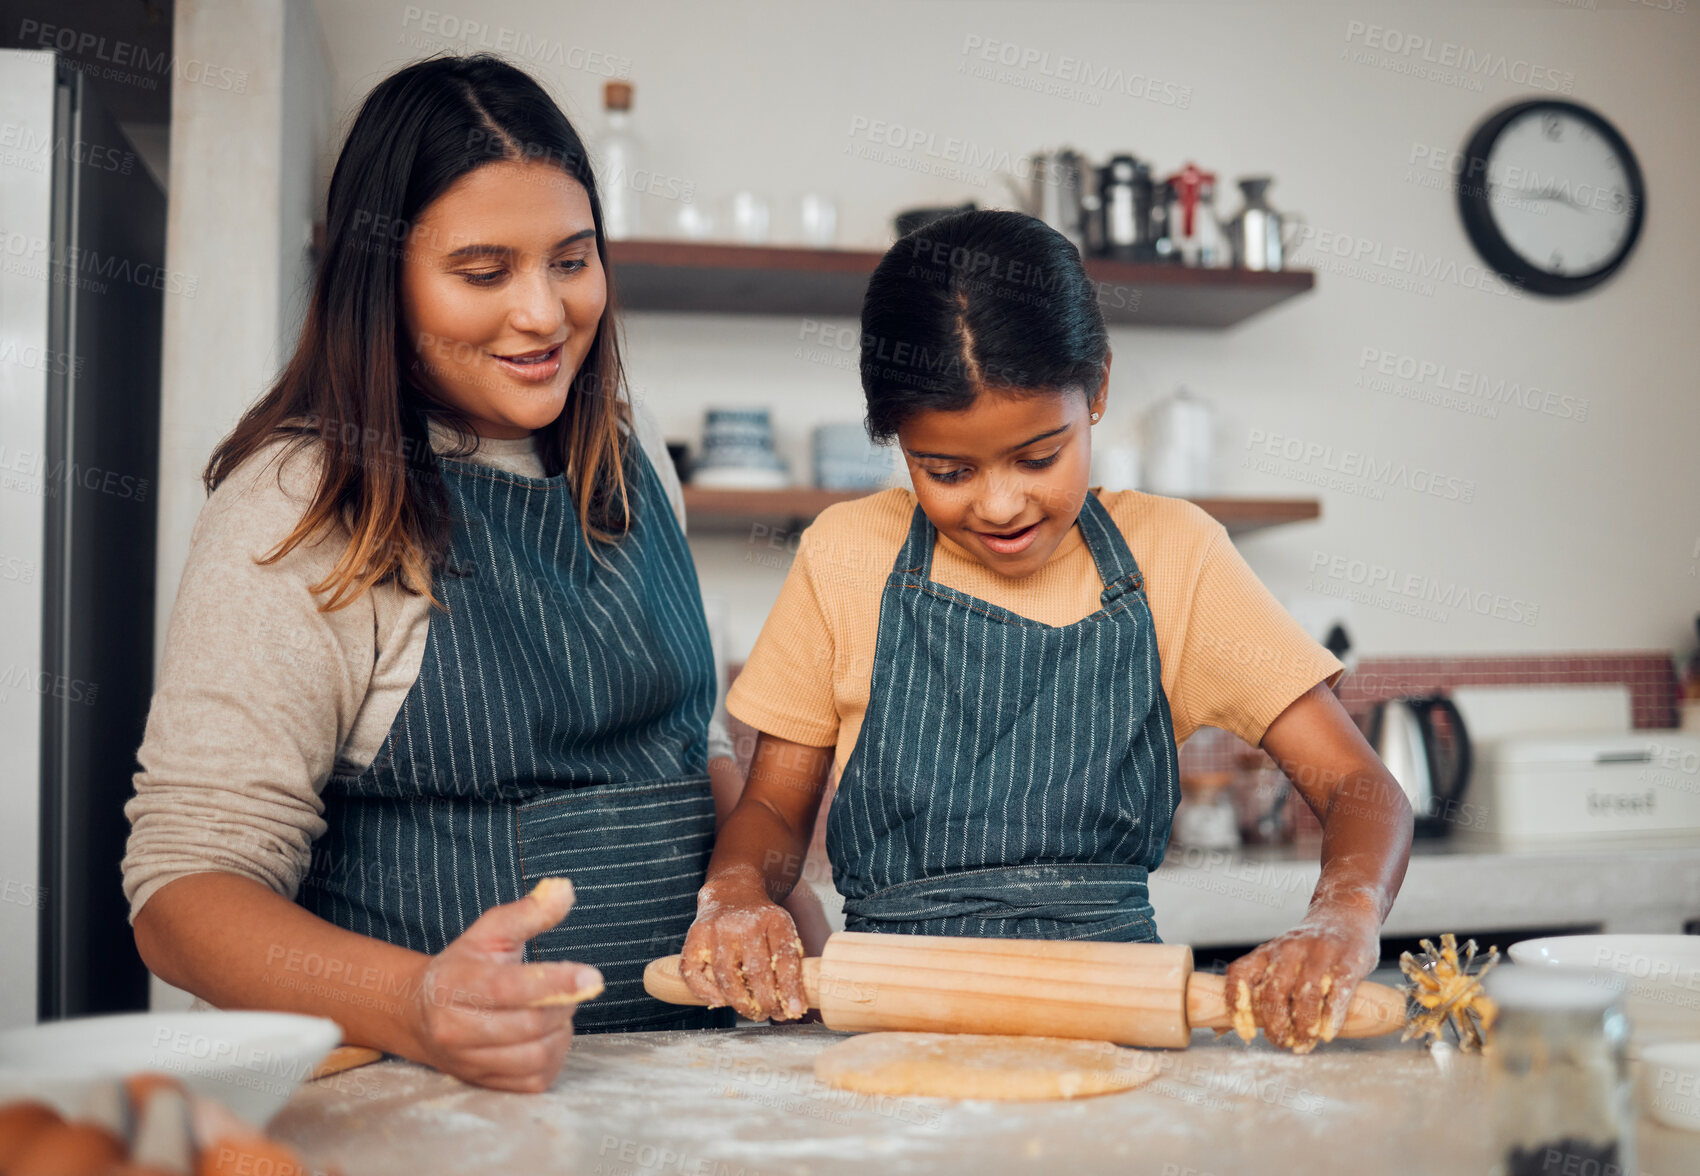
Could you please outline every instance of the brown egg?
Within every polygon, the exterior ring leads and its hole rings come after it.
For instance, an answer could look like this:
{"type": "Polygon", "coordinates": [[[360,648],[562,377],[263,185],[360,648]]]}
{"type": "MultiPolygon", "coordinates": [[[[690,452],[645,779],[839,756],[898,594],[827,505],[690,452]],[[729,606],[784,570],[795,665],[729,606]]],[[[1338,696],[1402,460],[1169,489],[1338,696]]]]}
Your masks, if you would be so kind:
{"type": "Polygon", "coordinates": [[[61,1123],[63,1119],[55,1109],[43,1103],[31,1100],[19,1100],[0,1105],[0,1172],[8,1171],[15,1158],[21,1154],[33,1137],[46,1127],[61,1123]]]}
{"type": "Polygon", "coordinates": [[[196,1163],[195,1176],[310,1176],[310,1169],[295,1151],[283,1144],[265,1137],[249,1136],[227,1136],[201,1151],[196,1163]]]}
{"type": "Polygon", "coordinates": [[[7,1176],[101,1176],[109,1166],[125,1157],[125,1148],[117,1135],[101,1126],[85,1122],[71,1122],[52,1125],[37,1133],[26,1148],[6,1168],[7,1176]]]}

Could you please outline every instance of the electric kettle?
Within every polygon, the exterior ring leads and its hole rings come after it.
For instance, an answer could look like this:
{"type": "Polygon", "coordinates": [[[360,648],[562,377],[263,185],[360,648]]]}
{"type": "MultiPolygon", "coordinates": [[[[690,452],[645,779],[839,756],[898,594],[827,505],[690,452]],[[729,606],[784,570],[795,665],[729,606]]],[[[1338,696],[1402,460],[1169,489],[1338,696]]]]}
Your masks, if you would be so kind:
{"type": "Polygon", "coordinates": [[[1414,816],[1416,837],[1443,837],[1459,819],[1459,805],[1472,768],[1472,750],[1461,714],[1451,699],[1441,695],[1387,699],[1375,704],[1370,713],[1365,736],[1408,797],[1414,816]],[[1446,714],[1445,726],[1450,746],[1444,746],[1435,722],[1436,711],[1446,714]]]}

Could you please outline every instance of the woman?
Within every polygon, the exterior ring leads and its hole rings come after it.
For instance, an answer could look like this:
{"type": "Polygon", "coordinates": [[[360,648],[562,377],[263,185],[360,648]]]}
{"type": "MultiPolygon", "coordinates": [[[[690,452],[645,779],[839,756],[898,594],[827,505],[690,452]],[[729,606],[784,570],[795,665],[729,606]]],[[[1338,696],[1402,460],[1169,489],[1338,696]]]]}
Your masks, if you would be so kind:
{"type": "Polygon", "coordinates": [[[298,348],[279,380],[214,451],[139,762],[124,880],[139,950],[155,974],[220,1006],[296,1010],[334,1017],[347,1036],[496,1089],[543,1090],[557,1074],[576,1020],[581,1028],[616,1030],[725,1025],[725,1013],[681,1012],[642,993],[642,964],[681,946],[716,826],[741,786],[723,727],[710,728],[717,681],[674,475],[653,423],[626,401],[597,187],[582,143],[558,108],[528,76],[492,57],[430,59],[397,72],[367,97],[341,152],[329,191],[324,255],[298,348]]]}
{"type": "Polygon", "coordinates": [[[1111,353],[1094,289],[1072,244],[1040,221],[1015,212],[976,211],[945,218],[898,241],[875,269],[864,303],[861,374],[871,435],[900,441],[914,484],[826,510],[805,533],[785,586],[727,702],[732,713],[761,732],[746,789],[716,848],[684,954],[686,982],[712,1005],[731,1004],[748,1017],[796,1017],[804,1007],[795,928],[775,899],[789,893],[831,769],[839,771],[825,841],[850,931],[1145,942],[1159,939],[1146,876],[1162,862],[1178,797],[1178,745],[1202,724],[1223,727],[1274,755],[1325,825],[1321,877],[1305,921],[1229,967],[1230,991],[1244,994],[1271,1041],[1303,1052],[1338,1031],[1354,986],[1378,961],[1379,928],[1403,878],[1413,824],[1406,798],[1329,690],[1344,667],[1288,617],[1236,553],[1222,525],[1185,500],[1088,490],[1092,429],[1106,411],[1111,353]]]}

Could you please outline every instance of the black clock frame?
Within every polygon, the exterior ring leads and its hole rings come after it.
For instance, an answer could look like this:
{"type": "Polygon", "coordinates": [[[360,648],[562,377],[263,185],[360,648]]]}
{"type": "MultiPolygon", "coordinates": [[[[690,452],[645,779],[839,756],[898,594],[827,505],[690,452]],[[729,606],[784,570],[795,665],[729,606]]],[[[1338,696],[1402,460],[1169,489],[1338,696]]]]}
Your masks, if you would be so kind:
{"type": "Polygon", "coordinates": [[[1646,197],[1643,175],[1632,149],[1616,128],[1591,109],[1569,101],[1538,99],[1512,104],[1489,117],[1473,133],[1465,148],[1465,167],[1457,189],[1459,212],[1470,240],[1482,258],[1500,274],[1531,292],[1551,296],[1570,296],[1600,285],[1623,265],[1639,239],[1645,215],[1646,197]],[[1618,251],[1601,267],[1584,275],[1564,276],[1533,266],[1512,248],[1493,221],[1487,169],[1491,149],[1502,132],[1514,120],[1538,110],[1558,111],[1588,123],[1604,138],[1624,164],[1624,176],[1633,206],[1629,231],[1618,251]]]}

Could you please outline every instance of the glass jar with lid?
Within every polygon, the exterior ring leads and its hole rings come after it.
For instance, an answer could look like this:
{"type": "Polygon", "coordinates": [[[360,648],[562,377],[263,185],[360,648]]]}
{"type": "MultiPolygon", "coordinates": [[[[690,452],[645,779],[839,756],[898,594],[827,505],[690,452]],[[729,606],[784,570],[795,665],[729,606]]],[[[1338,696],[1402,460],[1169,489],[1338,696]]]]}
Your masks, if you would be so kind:
{"type": "Polygon", "coordinates": [[[1515,965],[1497,970],[1484,984],[1498,1007],[1487,1052],[1496,1156],[1493,1176],[1624,1176],[1635,1171],[1632,1097],[1625,1055],[1630,1025],[1622,1010],[1623,985],[1620,977],[1515,965]]]}

